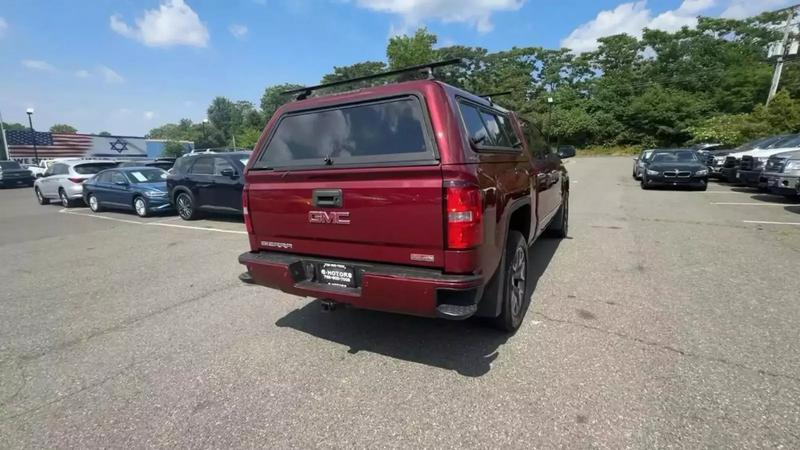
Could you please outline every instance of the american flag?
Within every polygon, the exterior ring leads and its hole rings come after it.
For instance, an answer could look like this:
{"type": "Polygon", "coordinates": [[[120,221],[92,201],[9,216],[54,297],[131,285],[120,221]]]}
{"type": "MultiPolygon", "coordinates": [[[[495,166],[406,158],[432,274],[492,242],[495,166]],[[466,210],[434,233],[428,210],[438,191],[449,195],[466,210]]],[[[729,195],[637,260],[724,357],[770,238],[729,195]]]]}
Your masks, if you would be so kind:
{"type": "Polygon", "coordinates": [[[39,159],[45,159],[71,157],[83,157],[92,146],[92,135],[61,133],[39,132],[32,133],[28,130],[7,130],[6,134],[10,158],[35,158],[34,147],[34,138],[39,159]]]}

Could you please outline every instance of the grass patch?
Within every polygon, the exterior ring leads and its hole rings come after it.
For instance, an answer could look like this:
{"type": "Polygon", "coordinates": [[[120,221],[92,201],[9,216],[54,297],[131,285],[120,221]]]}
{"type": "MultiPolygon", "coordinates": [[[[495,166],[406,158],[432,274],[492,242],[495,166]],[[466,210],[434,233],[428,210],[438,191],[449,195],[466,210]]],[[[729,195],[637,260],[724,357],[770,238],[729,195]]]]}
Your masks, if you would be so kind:
{"type": "Polygon", "coordinates": [[[641,146],[592,146],[577,150],[577,157],[586,156],[626,156],[637,155],[641,152],[642,148],[641,146]]]}

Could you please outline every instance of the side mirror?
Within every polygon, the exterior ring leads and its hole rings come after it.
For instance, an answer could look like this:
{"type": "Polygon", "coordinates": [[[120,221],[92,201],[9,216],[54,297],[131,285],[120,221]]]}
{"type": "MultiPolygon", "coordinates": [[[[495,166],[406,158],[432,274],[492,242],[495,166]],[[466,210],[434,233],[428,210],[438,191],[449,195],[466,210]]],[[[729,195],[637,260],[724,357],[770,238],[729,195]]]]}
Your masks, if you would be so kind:
{"type": "Polygon", "coordinates": [[[223,176],[233,178],[235,175],[235,173],[233,169],[224,169],[220,172],[221,176],[223,176]]]}

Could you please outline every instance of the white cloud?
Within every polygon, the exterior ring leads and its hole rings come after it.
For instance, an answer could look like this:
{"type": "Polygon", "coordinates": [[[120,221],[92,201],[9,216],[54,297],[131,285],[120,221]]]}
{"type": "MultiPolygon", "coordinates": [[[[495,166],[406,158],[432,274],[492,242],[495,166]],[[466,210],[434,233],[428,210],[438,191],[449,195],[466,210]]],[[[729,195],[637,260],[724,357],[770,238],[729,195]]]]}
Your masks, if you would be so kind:
{"type": "Polygon", "coordinates": [[[179,45],[184,45],[198,47],[205,47],[209,40],[209,33],[206,27],[200,20],[198,15],[182,0],[165,0],[157,9],[146,10],[141,18],[136,19],[134,27],[127,23],[117,14],[110,16],[110,28],[117,33],[128,38],[139,40],[147,46],[156,47],[165,47],[179,45]]]}
{"type": "Polygon", "coordinates": [[[722,13],[721,16],[725,18],[741,19],[757,15],[765,11],[769,11],[789,6],[793,4],[793,0],[730,0],[729,4],[722,13]]]}
{"type": "Polygon", "coordinates": [[[124,77],[112,69],[104,65],[100,65],[96,68],[98,73],[105,82],[110,84],[121,83],[125,81],[124,77]]]}
{"type": "Polygon", "coordinates": [[[91,75],[89,71],[82,69],[80,69],[74,72],[74,76],[78,78],[89,78],[91,75]]]}
{"type": "Polygon", "coordinates": [[[515,11],[522,7],[525,0],[354,0],[358,6],[375,11],[398,15],[404,23],[398,27],[393,25],[390,33],[399,34],[430,19],[434,19],[449,22],[468,23],[475,27],[479,33],[487,33],[493,29],[491,15],[498,11],[515,11]]]}
{"type": "Polygon", "coordinates": [[[55,71],[55,67],[45,61],[39,60],[23,60],[21,63],[23,67],[33,70],[46,71],[55,71]]]}
{"type": "Polygon", "coordinates": [[[1,37],[6,33],[4,32],[8,29],[8,25],[6,21],[3,17],[0,17],[0,37],[1,37]]]}
{"type": "Polygon", "coordinates": [[[578,53],[595,50],[598,46],[597,39],[608,35],[626,34],[640,38],[643,28],[657,29],[667,31],[675,31],[685,27],[694,27],[697,23],[697,16],[716,6],[718,0],[684,0],[678,8],[655,15],[647,7],[647,0],[620,4],[615,9],[601,11],[596,18],[578,27],[561,42],[561,46],[571,49],[578,53]]]}
{"type": "Polygon", "coordinates": [[[156,115],[155,112],[151,111],[145,111],[143,114],[144,119],[149,120],[153,119],[156,115]]]}
{"type": "Polygon", "coordinates": [[[249,31],[247,26],[239,24],[231,24],[228,29],[231,34],[237,39],[242,40],[244,39],[249,31]]]}

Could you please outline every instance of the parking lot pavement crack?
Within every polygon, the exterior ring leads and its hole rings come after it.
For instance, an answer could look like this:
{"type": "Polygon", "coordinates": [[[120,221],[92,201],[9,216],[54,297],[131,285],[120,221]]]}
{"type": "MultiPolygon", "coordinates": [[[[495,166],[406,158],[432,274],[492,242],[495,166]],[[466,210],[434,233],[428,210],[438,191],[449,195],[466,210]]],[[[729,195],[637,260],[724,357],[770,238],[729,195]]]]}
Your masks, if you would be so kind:
{"type": "Polygon", "coordinates": [[[95,382],[87,384],[76,390],[43,403],[34,407],[24,410],[12,415],[0,417],[0,421],[8,421],[33,413],[37,412],[47,407],[61,402],[75,396],[94,388],[98,387],[126,373],[136,365],[136,362],[134,361],[115,372],[95,382]]]}
{"type": "Polygon", "coordinates": [[[752,367],[740,363],[717,357],[710,357],[696,354],[661,343],[640,338],[635,336],[631,336],[621,332],[608,330],[595,326],[563,319],[553,318],[539,312],[535,313],[545,320],[551,322],[578,327],[616,337],[633,342],[679,355],[685,357],[714,362],[735,368],[774,378],[778,378],[800,383],[800,377],[785,374],[752,367]]]}
{"type": "Polygon", "coordinates": [[[94,331],[86,335],[63,342],[55,346],[36,352],[21,355],[19,359],[24,362],[32,361],[53,353],[61,351],[86,342],[98,337],[119,331],[136,324],[142,321],[153,317],[182,307],[200,300],[216,293],[221,292],[234,287],[240,284],[239,280],[229,283],[219,288],[208,291],[179,302],[154,310],[144,314],[128,318],[111,327],[106,328],[94,331]]]}

